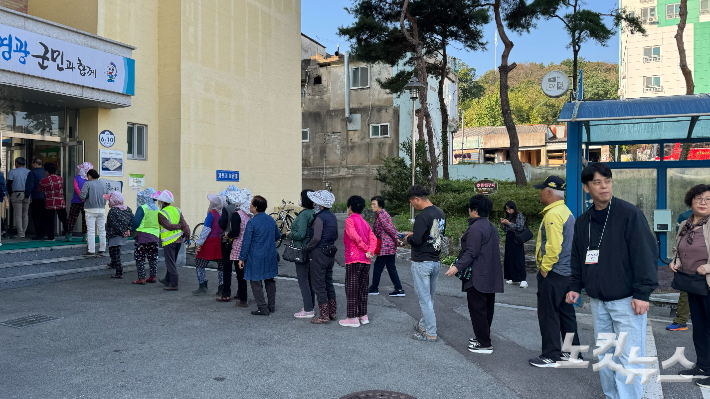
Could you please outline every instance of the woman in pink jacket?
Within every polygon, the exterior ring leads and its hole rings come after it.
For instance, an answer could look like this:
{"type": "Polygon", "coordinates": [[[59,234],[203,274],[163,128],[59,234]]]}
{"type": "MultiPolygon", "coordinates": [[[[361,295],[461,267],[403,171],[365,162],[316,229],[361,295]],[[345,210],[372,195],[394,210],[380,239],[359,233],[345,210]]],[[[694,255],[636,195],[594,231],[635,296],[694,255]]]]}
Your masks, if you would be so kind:
{"type": "Polygon", "coordinates": [[[353,327],[358,327],[362,324],[368,324],[367,308],[370,260],[374,257],[374,253],[376,249],[377,240],[369,225],[360,215],[365,206],[365,199],[359,196],[351,196],[347,202],[349,216],[345,221],[344,244],[345,248],[346,276],[345,286],[347,301],[347,318],[339,321],[340,326],[353,327]]]}

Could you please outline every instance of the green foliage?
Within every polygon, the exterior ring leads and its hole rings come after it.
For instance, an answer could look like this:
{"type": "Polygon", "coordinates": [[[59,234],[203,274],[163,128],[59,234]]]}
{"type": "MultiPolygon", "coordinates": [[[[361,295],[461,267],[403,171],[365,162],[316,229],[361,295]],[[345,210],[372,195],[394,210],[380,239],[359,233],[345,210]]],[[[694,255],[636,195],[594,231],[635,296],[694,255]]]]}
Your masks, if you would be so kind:
{"type": "Polygon", "coordinates": [[[481,83],[477,81],[476,71],[475,68],[469,66],[461,61],[462,66],[458,73],[460,98],[462,102],[468,102],[481,97],[484,95],[485,89],[481,83]]]}
{"type": "MultiPolygon", "coordinates": [[[[567,100],[566,96],[555,99],[547,97],[541,90],[540,83],[544,75],[553,70],[559,70],[572,74],[573,59],[566,59],[558,64],[552,63],[545,65],[537,63],[526,63],[520,64],[509,74],[509,81],[510,89],[509,94],[511,110],[516,124],[556,124],[561,108],[567,100]]],[[[503,126],[504,124],[500,107],[499,78],[496,71],[490,70],[476,81],[482,86],[485,94],[480,98],[462,102],[461,109],[465,111],[465,127],[492,126],[503,126]]],[[[584,70],[584,81],[585,99],[593,100],[612,99],[618,99],[618,65],[604,62],[589,62],[580,57],[579,62],[579,68],[584,70]]]]}
{"type": "MultiPolygon", "coordinates": [[[[408,208],[408,200],[406,193],[411,185],[411,146],[411,138],[399,145],[403,152],[407,155],[409,162],[400,157],[386,157],[382,159],[383,164],[377,168],[377,173],[374,180],[382,182],[385,186],[381,194],[385,199],[388,204],[388,209],[392,210],[401,211],[408,208]]],[[[416,146],[416,158],[415,183],[428,187],[432,171],[431,163],[428,160],[426,143],[422,140],[418,140],[416,146]]]]}

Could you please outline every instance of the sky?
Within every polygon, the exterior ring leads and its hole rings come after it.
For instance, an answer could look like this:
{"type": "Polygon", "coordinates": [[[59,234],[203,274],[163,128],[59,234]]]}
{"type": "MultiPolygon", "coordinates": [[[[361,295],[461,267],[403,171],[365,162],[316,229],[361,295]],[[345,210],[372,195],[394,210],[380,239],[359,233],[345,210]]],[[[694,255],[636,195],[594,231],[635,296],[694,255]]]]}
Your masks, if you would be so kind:
{"type": "MultiPolygon", "coordinates": [[[[347,51],[349,45],[345,39],[337,34],[338,27],[350,25],[354,20],[344,9],[352,4],[352,0],[301,0],[301,32],[327,46],[326,50],[331,54],[335,52],[339,43],[341,51],[347,51]]],[[[572,56],[571,50],[567,48],[567,36],[560,20],[539,21],[536,31],[520,36],[511,32],[509,36],[515,45],[510,56],[509,62],[535,62],[547,64],[551,62],[557,63],[572,56]]],[[[488,45],[486,51],[472,52],[464,51],[460,45],[454,44],[447,49],[448,53],[474,67],[478,76],[500,64],[500,56],[503,49],[502,41],[499,41],[496,57],[494,42],[495,24],[491,23],[484,28],[488,38],[488,45]]],[[[604,61],[618,63],[619,38],[618,34],[609,41],[607,48],[592,42],[584,43],[579,55],[589,61],[604,61]]],[[[618,0],[586,0],[588,8],[605,13],[619,6],[618,0]]]]}

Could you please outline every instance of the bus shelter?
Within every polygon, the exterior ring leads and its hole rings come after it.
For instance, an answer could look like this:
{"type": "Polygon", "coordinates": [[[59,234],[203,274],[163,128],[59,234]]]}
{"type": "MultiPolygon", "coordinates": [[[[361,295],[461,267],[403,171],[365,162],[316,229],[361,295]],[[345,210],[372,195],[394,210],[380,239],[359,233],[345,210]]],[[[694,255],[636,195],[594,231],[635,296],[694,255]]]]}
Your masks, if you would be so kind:
{"type": "Polygon", "coordinates": [[[558,121],[567,123],[567,204],[576,218],[592,204],[590,198],[583,190],[580,180],[584,160],[606,162],[613,170],[613,184],[614,196],[630,202],[640,208],[646,217],[651,228],[656,234],[660,249],[660,258],[665,261],[671,252],[676,230],[676,221],[679,215],[689,209],[684,203],[685,194],[691,186],[702,183],[710,184],[710,94],[691,95],[633,99],[575,102],[564,104],[558,121]],[[590,155],[590,148],[600,147],[601,151],[590,155]]]}

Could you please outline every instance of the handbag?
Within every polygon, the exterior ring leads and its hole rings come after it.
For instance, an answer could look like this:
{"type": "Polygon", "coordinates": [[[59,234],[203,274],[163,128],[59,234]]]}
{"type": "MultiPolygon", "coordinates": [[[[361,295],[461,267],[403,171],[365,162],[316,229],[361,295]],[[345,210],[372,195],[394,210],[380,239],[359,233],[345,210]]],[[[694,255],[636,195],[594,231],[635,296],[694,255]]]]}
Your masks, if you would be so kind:
{"type": "Polygon", "coordinates": [[[283,259],[290,262],[299,263],[306,263],[306,257],[303,248],[297,248],[291,244],[285,247],[283,254],[283,259]]]}
{"type": "Polygon", "coordinates": [[[701,296],[708,296],[708,287],[705,276],[694,274],[690,274],[679,272],[675,272],[671,287],[677,290],[701,296]]]}
{"type": "Polygon", "coordinates": [[[377,242],[376,247],[374,253],[374,254],[379,256],[381,251],[381,247],[382,241],[381,239],[377,238],[377,242]]]}
{"type": "Polygon", "coordinates": [[[533,238],[533,234],[526,224],[523,230],[519,232],[515,232],[514,235],[514,240],[517,245],[522,245],[528,241],[533,238]]]}
{"type": "Polygon", "coordinates": [[[321,249],[322,253],[326,256],[329,257],[333,257],[336,255],[337,251],[337,247],[333,245],[330,245],[330,246],[322,248],[321,249]]]}

